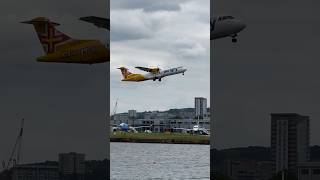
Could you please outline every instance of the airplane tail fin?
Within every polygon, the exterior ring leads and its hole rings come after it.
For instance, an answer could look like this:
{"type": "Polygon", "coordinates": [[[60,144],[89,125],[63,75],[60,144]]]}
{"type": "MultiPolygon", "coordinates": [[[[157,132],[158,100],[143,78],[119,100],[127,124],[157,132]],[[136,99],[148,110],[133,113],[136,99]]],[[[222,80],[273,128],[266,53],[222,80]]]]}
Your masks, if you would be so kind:
{"type": "Polygon", "coordinates": [[[132,74],[132,73],[128,71],[128,69],[124,67],[121,67],[117,69],[120,69],[124,79],[126,79],[128,75],[132,74]]]}
{"type": "Polygon", "coordinates": [[[44,17],[38,17],[29,21],[21,22],[27,24],[31,24],[33,25],[44,50],[47,54],[55,52],[58,46],[64,44],[70,40],[72,40],[72,38],[65,34],[57,30],[55,26],[61,25],[60,24],[53,22],[48,19],[44,17]]]}

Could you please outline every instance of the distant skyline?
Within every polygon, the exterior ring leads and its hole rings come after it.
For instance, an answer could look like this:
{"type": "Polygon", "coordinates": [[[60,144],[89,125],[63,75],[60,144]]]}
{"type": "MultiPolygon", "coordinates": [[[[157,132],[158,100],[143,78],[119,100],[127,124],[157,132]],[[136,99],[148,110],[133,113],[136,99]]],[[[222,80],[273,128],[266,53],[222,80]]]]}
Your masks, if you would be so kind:
{"type": "MultiPolygon", "coordinates": [[[[167,109],[160,110],[154,109],[153,110],[147,109],[141,111],[137,111],[137,112],[156,111],[167,111],[171,109],[176,109],[191,108],[195,108],[194,105],[191,107],[180,107],[178,108],[174,107],[170,107],[167,109]]],[[[132,109],[128,109],[122,112],[119,112],[117,109],[117,113],[126,113],[130,110],[137,110],[133,108],[132,109]]],[[[110,111],[112,113],[114,109],[115,105],[115,103],[110,111]]],[[[210,108],[210,106],[207,106],[207,108],[210,108]]]]}
{"type": "Polygon", "coordinates": [[[118,100],[118,112],[124,112],[129,109],[135,109],[139,111],[150,110],[165,110],[174,107],[193,107],[194,103],[192,99],[197,96],[207,97],[209,105],[210,99],[210,22],[210,0],[205,0],[201,1],[195,0],[179,0],[175,1],[167,0],[160,1],[156,0],[140,0],[136,1],[126,0],[118,0],[116,1],[111,1],[111,57],[110,74],[111,92],[110,111],[112,111],[117,98],[118,100]],[[121,82],[122,77],[121,73],[117,68],[121,66],[126,66],[132,73],[146,73],[135,68],[136,66],[157,67],[164,69],[182,66],[187,69],[184,76],[180,74],[163,78],[161,82],[157,81],[133,82],[121,82]]]}

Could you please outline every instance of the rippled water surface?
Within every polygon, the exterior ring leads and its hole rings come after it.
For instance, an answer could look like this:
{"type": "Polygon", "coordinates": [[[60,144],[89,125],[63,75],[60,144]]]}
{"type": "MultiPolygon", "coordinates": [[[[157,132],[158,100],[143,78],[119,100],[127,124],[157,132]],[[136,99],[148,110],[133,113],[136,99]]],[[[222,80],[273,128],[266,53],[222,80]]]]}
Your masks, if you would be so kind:
{"type": "Polygon", "coordinates": [[[184,180],[193,179],[202,180],[206,180],[210,179],[210,149],[209,145],[191,145],[169,144],[160,144],[138,143],[111,143],[111,180],[138,180],[149,179],[151,180],[156,179],[163,180],[161,179],[184,180]]]}

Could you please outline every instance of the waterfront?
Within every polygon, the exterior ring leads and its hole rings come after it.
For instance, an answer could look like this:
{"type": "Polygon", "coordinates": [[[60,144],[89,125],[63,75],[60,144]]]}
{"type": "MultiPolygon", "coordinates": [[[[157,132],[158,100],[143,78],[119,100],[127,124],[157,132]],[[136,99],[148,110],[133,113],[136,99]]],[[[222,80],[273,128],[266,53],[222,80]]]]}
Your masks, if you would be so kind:
{"type": "Polygon", "coordinates": [[[112,142],[110,147],[111,151],[111,163],[110,167],[112,180],[136,180],[151,179],[164,180],[168,179],[175,180],[182,179],[186,180],[191,179],[206,180],[210,179],[210,149],[209,145],[199,145],[177,144],[166,144],[144,143],[118,143],[112,142]]]}
{"type": "Polygon", "coordinates": [[[112,142],[126,142],[147,143],[159,143],[178,144],[204,144],[209,145],[210,143],[210,136],[199,135],[186,133],[127,133],[119,132],[111,135],[110,140],[112,142]]]}

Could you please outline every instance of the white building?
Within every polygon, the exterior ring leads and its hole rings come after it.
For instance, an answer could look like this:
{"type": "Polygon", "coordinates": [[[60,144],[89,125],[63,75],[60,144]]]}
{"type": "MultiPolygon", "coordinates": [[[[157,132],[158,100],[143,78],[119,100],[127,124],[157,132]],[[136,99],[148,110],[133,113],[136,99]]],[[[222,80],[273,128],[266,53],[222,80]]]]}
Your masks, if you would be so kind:
{"type": "Polygon", "coordinates": [[[206,117],[207,115],[207,99],[202,97],[195,97],[195,116],[198,117],[206,117]]]}

